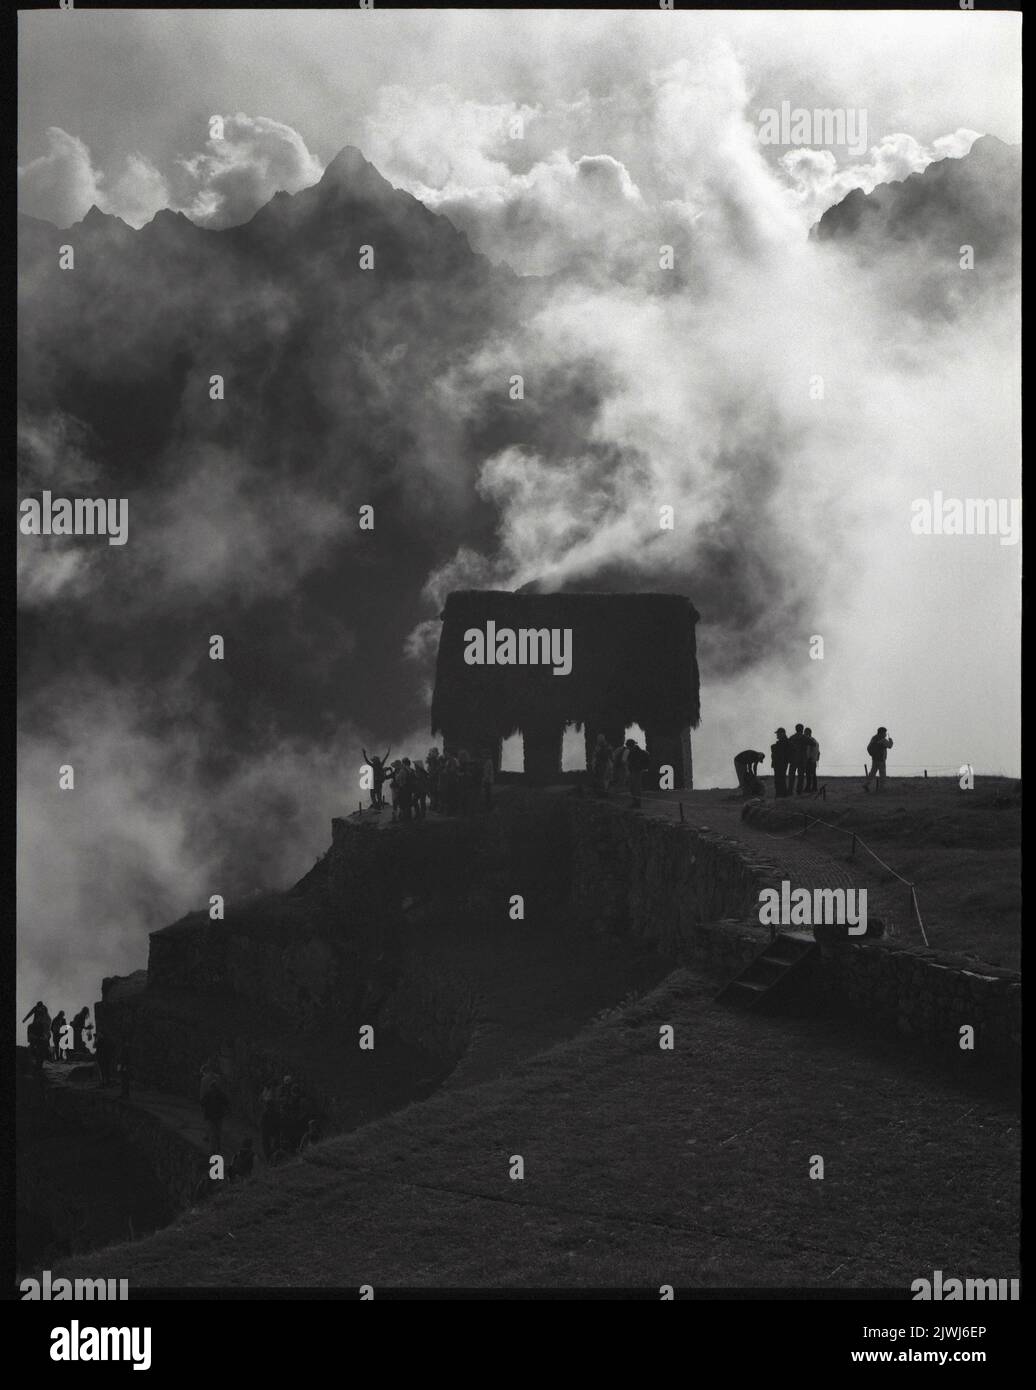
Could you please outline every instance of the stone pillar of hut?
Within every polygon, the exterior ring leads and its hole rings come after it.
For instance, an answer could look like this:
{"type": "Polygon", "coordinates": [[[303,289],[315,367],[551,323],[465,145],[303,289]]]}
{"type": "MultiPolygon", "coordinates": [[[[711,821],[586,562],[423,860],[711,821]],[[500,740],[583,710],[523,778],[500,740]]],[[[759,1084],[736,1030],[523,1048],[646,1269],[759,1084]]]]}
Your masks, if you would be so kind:
{"type": "Polygon", "coordinates": [[[653,764],[652,776],[658,777],[658,768],[668,765],[674,769],[674,787],[678,789],[693,789],[693,769],[690,732],[688,725],[676,730],[646,729],[645,736],[647,753],[653,764]]]}
{"type": "Polygon", "coordinates": [[[525,779],[529,784],[542,785],[555,784],[561,780],[562,768],[562,751],[564,724],[536,723],[523,728],[524,760],[525,779]]]}

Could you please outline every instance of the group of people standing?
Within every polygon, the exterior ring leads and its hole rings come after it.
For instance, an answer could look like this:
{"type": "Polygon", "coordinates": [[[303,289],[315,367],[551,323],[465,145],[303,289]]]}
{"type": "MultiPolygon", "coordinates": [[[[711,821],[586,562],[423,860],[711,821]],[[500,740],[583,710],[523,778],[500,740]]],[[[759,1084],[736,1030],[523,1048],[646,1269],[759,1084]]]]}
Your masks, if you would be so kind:
{"type": "Polygon", "coordinates": [[[90,1009],[86,1005],[68,1021],[63,1010],[52,1018],[44,1001],[38,1001],[21,1021],[28,1024],[27,1035],[28,1049],[38,1071],[42,1075],[44,1062],[94,1061],[97,1072],[98,1085],[102,1090],[119,1080],[123,1097],[129,1097],[130,1066],[128,1045],[124,1043],[118,1053],[111,1039],[103,1029],[90,1021],[90,1009]],[[93,1043],[92,1053],[88,1045],[92,1037],[93,1043]]]}
{"type": "MultiPolygon", "coordinates": [[[[300,1085],[291,1075],[285,1075],[280,1082],[270,1081],[264,1086],[260,1096],[260,1129],[263,1158],[273,1164],[303,1152],[322,1137],[319,1119],[307,1110],[300,1085]]],[[[202,1065],[199,1099],[206,1130],[206,1140],[211,1154],[222,1153],[224,1121],[232,1108],[227,1084],[217,1061],[211,1060],[202,1065]]],[[[241,1178],[252,1176],[255,1158],[252,1140],[245,1136],[230,1165],[227,1176],[241,1178]]]]}
{"type": "MultiPolygon", "coordinates": [[[[810,727],[797,724],[791,737],[782,726],[776,730],[776,740],[770,747],[770,762],[773,770],[775,798],[817,794],[817,770],[820,758],[820,746],[810,727]]],[[[760,797],[766,794],[757,769],[766,757],[762,751],[746,749],[736,755],[734,761],[738,784],[745,798],[760,797]]],[[[887,774],[886,763],[888,750],[894,745],[885,726],[880,726],[867,745],[867,754],[871,761],[863,787],[869,792],[872,779],[876,781],[876,790],[881,790],[887,774]]]]}
{"type": "Polygon", "coordinates": [[[776,740],[771,746],[771,765],[774,773],[775,797],[781,797],[817,793],[817,769],[820,758],[820,746],[810,727],[796,724],[794,733],[789,737],[783,727],[775,730],[776,740]]]}
{"type": "Polygon", "coordinates": [[[260,1123],[261,1140],[264,1158],[271,1162],[292,1154],[300,1154],[323,1137],[318,1116],[307,1112],[301,1088],[289,1073],[277,1085],[272,1081],[265,1086],[260,1097],[261,1108],[260,1123]]]}
{"type": "Polygon", "coordinates": [[[600,795],[607,795],[613,790],[621,794],[629,791],[632,806],[639,807],[641,803],[643,776],[651,764],[648,753],[631,738],[613,748],[603,733],[598,733],[590,760],[595,792],[600,795]]]}
{"type": "MultiPolygon", "coordinates": [[[[794,734],[789,737],[783,727],[776,729],[776,742],[771,745],[770,760],[774,776],[775,796],[779,798],[795,795],[814,794],[817,790],[817,768],[820,756],[820,747],[810,728],[797,723],[794,734]]],[[[758,773],[758,767],[766,758],[765,752],[747,749],[736,755],[734,762],[738,785],[745,799],[765,796],[765,789],[758,773]]]]}
{"type": "Polygon", "coordinates": [[[369,757],[364,749],[363,756],[372,773],[370,800],[373,810],[379,811],[385,808],[385,788],[388,788],[392,821],[423,821],[429,810],[442,815],[474,814],[479,809],[488,810],[492,803],[495,769],[491,752],[474,759],[466,750],[445,754],[432,747],[423,761],[404,757],[389,764],[389,749],[383,757],[369,757]]]}
{"type": "Polygon", "coordinates": [[[42,1001],[38,1001],[21,1022],[28,1023],[27,1040],[30,1053],[40,1066],[46,1060],[67,1061],[78,1055],[89,1056],[88,1042],[93,1033],[89,1007],[84,1006],[69,1022],[63,1010],[52,1018],[46,1005],[42,1001]]]}

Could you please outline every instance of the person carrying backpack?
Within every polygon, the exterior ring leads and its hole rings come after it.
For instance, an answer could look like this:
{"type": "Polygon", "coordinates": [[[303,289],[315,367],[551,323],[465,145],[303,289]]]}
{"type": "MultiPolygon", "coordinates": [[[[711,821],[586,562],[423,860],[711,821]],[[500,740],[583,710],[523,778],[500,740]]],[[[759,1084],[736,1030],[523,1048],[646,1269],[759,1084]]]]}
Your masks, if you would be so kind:
{"type": "Polygon", "coordinates": [[[875,791],[881,792],[887,773],[886,768],[887,752],[893,745],[893,741],[888,735],[888,731],[884,726],[880,726],[867,745],[867,753],[871,760],[871,766],[867,773],[863,788],[869,793],[871,778],[875,778],[875,791]]]}

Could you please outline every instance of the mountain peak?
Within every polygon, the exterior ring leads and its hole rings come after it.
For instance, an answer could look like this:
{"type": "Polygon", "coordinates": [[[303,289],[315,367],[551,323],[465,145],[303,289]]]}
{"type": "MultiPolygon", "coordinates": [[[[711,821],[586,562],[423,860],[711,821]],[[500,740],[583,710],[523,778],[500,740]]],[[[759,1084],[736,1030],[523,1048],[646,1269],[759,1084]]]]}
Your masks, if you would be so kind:
{"type": "Polygon", "coordinates": [[[363,155],[355,146],[344,146],[327,165],[317,187],[340,189],[367,195],[394,191],[391,185],[363,155]]]}
{"type": "Polygon", "coordinates": [[[124,225],[121,219],[114,215],[105,213],[94,203],[81,220],[81,225],[88,227],[100,227],[115,224],[124,225]]]}

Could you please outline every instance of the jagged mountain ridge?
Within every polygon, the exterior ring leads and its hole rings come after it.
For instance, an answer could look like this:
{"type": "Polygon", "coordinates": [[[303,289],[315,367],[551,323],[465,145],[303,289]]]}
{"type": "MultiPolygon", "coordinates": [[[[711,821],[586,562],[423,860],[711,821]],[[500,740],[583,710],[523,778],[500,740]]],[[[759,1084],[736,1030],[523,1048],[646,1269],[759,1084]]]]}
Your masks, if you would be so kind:
{"type": "Polygon", "coordinates": [[[901,181],[879,184],[869,193],[856,188],[825,212],[811,232],[819,241],[847,239],[873,243],[884,237],[900,242],[929,239],[952,227],[962,234],[970,228],[985,252],[994,256],[1009,249],[1020,230],[1020,194],[1021,150],[989,135],[976,139],[967,156],[939,160],[901,181]]]}
{"type": "Polygon", "coordinates": [[[941,159],[901,181],[878,185],[868,194],[857,188],[828,210],[811,230],[811,239],[849,254],[866,270],[887,278],[882,293],[912,316],[927,321],[934,317],[948,322],[993,299],[1016,301],[1020,269],[1021,223],[1021,150],[987,135],[976,140],[967,156],[941,159]],[[973,249],[973,268],[961,268],[966,246],[973,249]]]}
{"type": "Polygon", "coordinates": [[[475,489],[483,458],[506,443],[566,448],[589,435],[600,396],[587,379],[546,382],[523,410],[507,401],[507,379],[470,381],[469,360],[516,333],[543,302],[544,288],[476,254],[450,221],[390,184],[354,149],[333,159],[319,183],[294,195],[277,194],[244,225],[211,231],[168,209],[138,231],[95,208],[68,230],[19,216],[19,408],[26,437],[57,421],[90,463],[89,475],[77,476],[73,463],[19,451],[20,493],[51,488],[130,496],[134,544],[121,555],[105,556],[103,591],[89,612],[73,588],[47,613],[48,643],[31,640],[43,618],[31,610],[23,615],[26,689],[77,664],[91,667],[89,630],[107,647],[142,590],[154,593],[154,613],[129,644],[115,638],[123,674],[159,685],[190,662],[185,616],[219,602],[239,650],[218,698],[229,724],[212,735],[242,747],[274,730],[323,737],[344,718],[342,689],[349,688],[348,715],[365,728],[425,722],[421,687],[396,675],[424,580],[462,543],[491,550],[496,515],[475,489]],[[213,493],[212,544],[235,545],[234,489],[243,490],[252,532],[266,526],[263,558],[265,569],[296,568],[291,554],[334,526],[341,532],[293,581],[234,589],[187,583],[159,555],[182,476],[196,473],[198,502],[213,493]],[[326,508],[330,521],[294,532],[284,494],[306,497],[305,511],[326,508]],[[377,531],[364,547],[355,522],[360,503],[374,505],[377,531]],[[59,269],[59,247],[74,246],[75,269],[59,269]],[[224,377],[225,400],[210,400],[212,375],[224,377]],[[374,247],[374,270],[359,266],[363,245],[374,247]]]}

